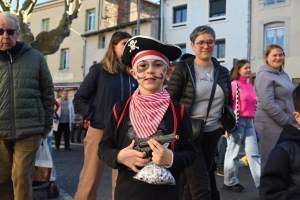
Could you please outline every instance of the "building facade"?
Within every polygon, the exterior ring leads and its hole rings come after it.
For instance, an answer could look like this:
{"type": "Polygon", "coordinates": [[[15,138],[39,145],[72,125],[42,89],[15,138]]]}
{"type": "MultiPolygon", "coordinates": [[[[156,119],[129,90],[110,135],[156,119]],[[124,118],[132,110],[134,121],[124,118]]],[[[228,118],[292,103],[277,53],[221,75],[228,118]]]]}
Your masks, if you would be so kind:
{"type": "Polygon", "coordinates": [[[249,56],[250,47],[249,45],[250,29],[248,21],[250,16],[249,9],[249,2],[245,0],[201,0],[196,1],[186,0],[164,0],[162,4],[162,12],[164,13],[162,21],[163,27],[162,39],[169,43],[175,44],[181,47],[184,53],[195,53],[191,50],[189,35],[197,26],[204,25],[212,26],[216,33],[216,41],[213,56],[219,60],[223,66],[227,67],[229,70],[233,67],[235,59],[247,59],[249,56]]]}
{"type": "MultiPolygon", "coordinates": [[[[69,90],[69,96],[71,100],[84,78],[90,66],[96,61],[101,60],[107,47],[112,34],[101,30],[125,30],[134,35],[137,31],[136,22],[138,18],[137,1],[131,0],[82,0],[82,3],[78,18],[74,19],[70,27],[71,29],[70,36],[64,39],[58,51],[54,54],[45,56],[51,72],[55,88],[56,97],[60,96],[61,90],[69,90]],[[123,24],[129,25],[124,28],[123,24]],[[135,23],[129,23],[135,21],[135,23]]],[[[31,31],[35,36],[42,31],[49,31],[57,27],[61,19],[65,8],[65,0],[55,0],[36,5],[28,21],[31,31]]],[[[159,5],[143,0],[140,7],[140,20],[152,18],[158,18],[159,14],[159,5]]],[[[140,27],[141,33],[151,36],[151,28],[144,24],[153,24],[155,20],[149,20],[152,22],[143,22],[140,27]]]]}
{"type": "Polygon", "coordinates": [[[300,9],[300,1],[294,0],[253,0],[252,3],[251,35],[251,65],[254,73],[258,65],[264,64],[263,57],[264,52],[267,46],[271,44],[278,44],[284,49],[285,55],[285,64],[284,68],[292,80],[294,84],[300,83],[300,73],[299,69],[300,57],[300,53],[299,49],[300,43],[299,34],[300,36],[300,21],[298,16],[300,9]]]}

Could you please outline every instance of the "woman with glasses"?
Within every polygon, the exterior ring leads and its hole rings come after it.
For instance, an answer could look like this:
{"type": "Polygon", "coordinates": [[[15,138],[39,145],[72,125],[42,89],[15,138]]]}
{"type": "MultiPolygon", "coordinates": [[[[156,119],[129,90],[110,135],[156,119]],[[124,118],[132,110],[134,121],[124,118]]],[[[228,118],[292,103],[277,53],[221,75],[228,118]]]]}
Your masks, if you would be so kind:
{"type": "Polygon", "coordinates": [[[225,132],[220,121],[223,106],[226,102],[231,107],[233,103],[231,92],[231,79],[228,70],[219,63],[212,55],[214,50],[215,38],[215,32],[210,26],[198,26],[190,35],[191,47],[196,55],[189,58],[178,63],[173,72],[167,89],[171,96],[182,103],[189,111],[191,118],[206,120],[206,124],[202,135],[194,139],[197,150],[197,161],[190,167],[185,169],[186,180],[186,186],[184,189],[183,199],[193,200],[206,199],[221,199],[217,190],[214,174],[215,167],[214,162],[219,139],[225,132]],[[207,110],[213,86],[215,76],[217,69],[219,72],[216,88],[208,116],[207,115],[207,110]]]}

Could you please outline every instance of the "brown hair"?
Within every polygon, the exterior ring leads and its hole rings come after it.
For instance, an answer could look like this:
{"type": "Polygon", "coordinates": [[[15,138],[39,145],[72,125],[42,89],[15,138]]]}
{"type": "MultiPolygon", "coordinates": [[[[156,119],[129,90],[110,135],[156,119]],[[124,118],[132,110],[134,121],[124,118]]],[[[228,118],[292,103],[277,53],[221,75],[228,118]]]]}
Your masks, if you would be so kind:
{"type": "Polygon", "coordinates": [[[292,95],[294,106],[296,111],[299,112],[300,112],[300,84],[298,84],[298,86],[293,90],[292,95]]]}
{"type": "Polygon", "coordinates": [[[247,63],[249,63],[250,64],[248,60],[244,59],[240,60],[239,60],[234,67],[232,71],[231,75],[233,79],[233,80],[237,80],[240,76],[239,72],[238,71],[247,63]]]}
{"type": "Polygon", "coordinates": [[[116,31],[112,36],[109,44],[108,49],[104,57],[100,62],[101,64],[102,62],[103,67],[107,72],[111,74],[115,74],[118,73],[119,69],[118,65],[120,66],[120,70],[124,72],[129,75],[130,75],[130,70],[131,68],[121,63],[122,62],[118,59],[114,50],[115,50],[114,46],[118,44],[121,41],[128,38],[128,39],[132,37],[129,33],[122,31],[116,31]]]}
{"type": "MultiPolygon", "coordinates": [[[[266,65],[270,66],[267,61],[267,58],[271,51],[271,50],[276,49],[281,49],[283,53],[284,57],[285,55],[283,48],[281,46],[274,44],[270,45],[266,48],[264,55],[264,61],[266,65]]],[[[283,63],[281,67],[283,68],[285,63],[285,58],[283,58],[283,63]]]]}

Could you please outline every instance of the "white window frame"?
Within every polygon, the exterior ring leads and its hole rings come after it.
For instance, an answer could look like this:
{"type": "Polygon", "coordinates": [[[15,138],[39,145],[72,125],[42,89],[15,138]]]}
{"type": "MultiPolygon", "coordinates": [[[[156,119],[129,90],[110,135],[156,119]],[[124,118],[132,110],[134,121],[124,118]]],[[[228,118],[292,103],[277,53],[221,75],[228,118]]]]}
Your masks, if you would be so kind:
{"type": "MultiPolygon", "coordinates": [[[[180,43],[175,45],[179,46],[179,47],[183,50],[183,48],[183,46],[185,50],[183,51],[182,51],[182,52],[181,56],[185,54],[187,49],[187,47],[186,43],[180,43]]],[[[178,61],[181,59],[179,58],[176,60],[178,61]]]]}
{"type": "Polygon", "coordinates": [[[132,36],[137,36],[137,27],[133,27],[132,30],[132,36]]]}
{"type": "MultiPolygon", "coordinates": [[[[187,19],[188,21],[187,17],[188,13],[188,8],[187,4],[183,4],[183,5],[174,6],[172,9],[172,26],[173,28],[185,26],[187,25],[187,19]],[[181,10],[180,11],[186,10],[186,21],[175,22],[175,15],[177,10],[181,10]]],[[[182,14],[181,17],[182,19],[182,14]]]]}
{"type": "Polygon", "coordinates": [[[42,26],[41,31],[49,31],[50,25],[50,19],[48,18],[46,19],[42,19],[42,26]]]}
{"type": "Polygon", "coordinates": [[[283,29],[283,38],[284,36],[283,45],[281,46],[284,50],[285,42],[285,37],[284,33],[285,35],[285,30],[284,26],[277,26],[279,27],[269,28],[265,28],[264,35],[264,51],[268,45],[267,44],[267,31],[272,30],[276,31],[275,32],[274,34],[274,38],[275,42],[274,40],[273,44],[277,44],[276,42],[277,30],[279,29],[283,29]]]}
{"type": "Polygon", "coordinates": [[[106,40],[105,42],[106,38],[105,35],[100,35],[98,39],[98,49],[104,49],[105,48],[105,44],[106,40]]]}
{"type": "Polygon", "coordinates": [[[60,70],[68,70],[69,68],[69,53],[70,55],[69,49],[61,49],[61,61],[60,70]]]}
{"type": "Polygon", "coordinates": [[[217,21],[226,20],[227,10],[227,3],[229,3],[225,0],[224,0],[225,2],[225,15],[211,17],[210,14],[211,16],[210,10],[211,4],[210,2],[212,1],[209,1],[208,12],[208,20],[209,22],[213,22],[217,21]]]}
{"type": "MultiPolygon", "coordinates": [[[[273,23],[277,24],[278,23],[283,23],[277,27],[284,27],[284,34],[285,38],[284,41],[284,45],[285,57],[287,57],[289,56],[290,36],[290,31],[291,27],[290,22],[290,17],[273,17],[259,22],[259,58],[262,59],[263,59],[264,52],[265,46],[265,29],[268,28],[269,28],[269,25],[273,23]]],[[[274,27],[270,27],[271,28],[275,28],[275,25],[274,27]]]]}
{"type": "MultiPolygon", "coordinates": [[[[258,0],[258,1],[260,5],[260,10],[265,10],[279,8],[283,7],[290,6],[290,0],[286,0],[283,2],[274,3],[270,4],[267,3],[267,0],[258,0]]],[[[276,2],[278,1],[276,0],[275,0],[276,2]]]]}
{"type": "Polygon", "coordinates": [[[86,13],[86,31],[91,31],[95,30],[95,9],[90,9],[92,10],[87,10],[86,13]]]}
{"type": "Polygon", "coordinates": [[[225,62],[226,58],[226,39],[224,38],[219,38],[221,39],[216,39],[214,48],[214,52],[216,49],[217,53],[217,57],[213,56],[220,62],[225,62]],[[219,48],[219,44],[223,44],[223,42],[225,47],[224,52],[224,57],[220,58],[219,56],[218,58],[218,49],[215,48],[219,48]],[[215,46],[218,45],[217,47],[215,46]]]}
{"type": "Polygon", "coordinates": [[[266,2],[266,4],[271,5],[281,3],[285,3],[285,0],[272,0],[275,2],[273,3],[269,3],[268,4],[269,0],[265,0],[266,2]],[[281,2],[278,2],[279,1],[281,2]]]}

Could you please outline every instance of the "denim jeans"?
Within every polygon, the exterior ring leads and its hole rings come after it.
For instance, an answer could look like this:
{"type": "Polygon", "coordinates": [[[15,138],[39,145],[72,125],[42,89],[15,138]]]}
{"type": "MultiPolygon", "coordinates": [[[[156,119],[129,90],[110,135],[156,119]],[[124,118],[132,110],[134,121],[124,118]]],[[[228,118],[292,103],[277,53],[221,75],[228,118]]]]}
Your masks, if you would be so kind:
{"type": "Polygon", "coordinates": [[[227,145],[227,139],[223,136],[221,136],[220,141],[220,146],[219,148],[217,161],[218,169],[223,170],[224,168],[224,162],[225,156],[227,145]]]}
{"type": "Polygon", "coordinates": [[[240,147],[242,145],[244,146],[245,152],[248,160],[251,173],[256,187],[260,187],[260,180],[261,170],[260,166],[261,162],[261,159],[258,148],[257,143],[256,135],[253,122],[253,118],[248,118],[240,117],[239,119],[238,128],[231,133],[229,138],[227,141],[227,149],[225,157],[224,170],[224,184],[230,186],[234,185],[239,183],[238,178],[239,155],[240,147]]]}

